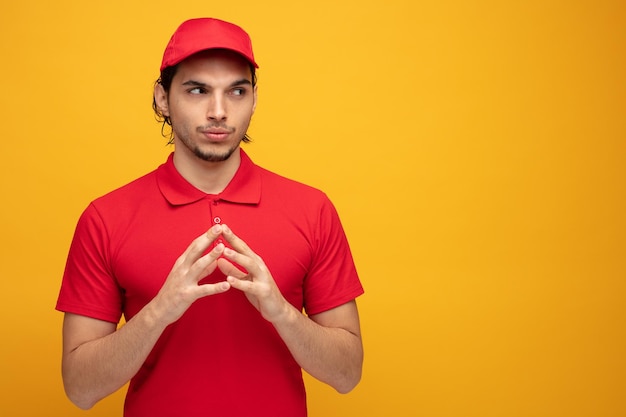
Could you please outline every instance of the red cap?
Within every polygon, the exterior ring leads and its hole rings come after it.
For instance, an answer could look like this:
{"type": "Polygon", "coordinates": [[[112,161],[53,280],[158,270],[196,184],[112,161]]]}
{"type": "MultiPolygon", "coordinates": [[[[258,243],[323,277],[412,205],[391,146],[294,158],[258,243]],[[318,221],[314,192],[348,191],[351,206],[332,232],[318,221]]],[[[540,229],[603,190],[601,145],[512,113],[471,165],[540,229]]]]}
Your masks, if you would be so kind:
{"type": "Polygon", "coordinates": [[[240,27],[231,23],[211,18],[198,18],[185,21],[178,28],[172,36],[165,50],[160,70],[177,64],[197,52],[210,49],[227,49],[239,53],[256,68],[258,68],[253,56],[252,45],[249,35],[240,27]]]}

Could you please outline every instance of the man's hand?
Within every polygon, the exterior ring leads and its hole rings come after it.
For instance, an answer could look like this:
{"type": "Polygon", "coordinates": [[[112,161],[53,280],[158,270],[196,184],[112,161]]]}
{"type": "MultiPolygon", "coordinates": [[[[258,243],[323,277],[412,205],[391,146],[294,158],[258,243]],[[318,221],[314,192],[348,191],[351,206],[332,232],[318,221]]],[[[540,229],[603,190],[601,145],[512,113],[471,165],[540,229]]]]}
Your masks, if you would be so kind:
{"type": "Polygon", "coordinates": [[[261,314],[268,321],[275,324],[282,319],[291,307],[281,293],[267,267],[261,257],[254,252],[246,243],[232,232],[229,227],[223,224],[221,228],[222,235],[233,249],[227,248],[223,249],[223,257],[217,260],[218,267],[227,277],[227,283],[234,288],[243,291],[250,302],[261,314]],[[247,272],[243,272],[230,262],[231,261],[243,267],[247,272]]]}
{"type": "Polygon", "coordinates": [[[223,253],[225,248],[223,244],[217,244],[207,255],[202,255],[222,232],[222,226],[216,225],[204,234],[195,239],[181,256],[176,261],[164,284],[153,301],[157,311],[167,323],[171,323],[179,319],[190,306],[194,302],[200,298],[211,295],[222,293],[230,289],[230,284],[226,281],[213,284],[202,284],[198,282],[213,272],[218,265],[217,260],[223,253]]]}
{"type": "Polygon", "coordinates": [[[115,324],[69,313],[65,315],[63,335],[63,380],[68,397],[81,408],[86,409],[91,408],[95,403],[118,389],[126,383],[137,373],[166,327],[180,318],[195,301],[203,297],[224,292],[230,290],[230,284],[226,281],[213,284],[200,284],[198,282],[218,268],[217,260],[223,253],[225,248],[223,244],[217,244],[209,253],[204,254],[222,232],[222,228],[216,225],[204,234],[195,239],[175,263],[165,282],[155,298],[123,326],[118,331],[115,324]]]}
{"type": "Polygon", "coordinates": [[[221,224],[221,234],[233,249],[225,248],[222,255],[217,261],[218,268],[227,276],[227,283],[234,288],[243,291],[249,300],[265,319],[271,322],[299,365],[311,375],[332,386],[338,391],[344,393],[349,392],[360,381],[363,359],[363,352],[357,308],[354,300],[324,312],[308,317],[289,303],[282,295],[264,261],[242,240],[233,233],[227,226],[221,224]],[[233,264],[241,266],[246,272],[242,271],[233,264]]]}

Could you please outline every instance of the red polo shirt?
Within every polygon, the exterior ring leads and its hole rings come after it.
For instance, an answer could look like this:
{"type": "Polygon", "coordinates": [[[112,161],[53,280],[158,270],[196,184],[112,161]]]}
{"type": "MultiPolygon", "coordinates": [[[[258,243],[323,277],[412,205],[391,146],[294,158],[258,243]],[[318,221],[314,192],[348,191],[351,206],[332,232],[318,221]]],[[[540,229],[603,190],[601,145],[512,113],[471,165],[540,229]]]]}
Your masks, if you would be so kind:
{"type": "MultiPolygon", "coordinates": [[[[57,305],[58,310],[117,323],[123,313],[128,321],[156,295],[177,259],[194,239],[216,223],[225,223],[263,259],[284,296],[295,307],[314,315],[344,304],[363,293],[341,223],[331,201],[318,190],[277,175],[256,166],[241,149],[241,166],[225,190],[218,195],[205,194],[188,183],[175,169],[171,154],[165,164],[143,177],[92,202],[80,218],[70,250],[57,305]]],[[[264,320],[240,291],[232,290],[196,301],[182,317],[166,329],[138,374],[131,381],[125,404],[125,416],[169,417],[174,416],[306,416],[306,402],[301,370],[270,323],[264,320]]],[[[225,280],[221,272],[217,271],[201,282],[215,282],[225,280]]]]}

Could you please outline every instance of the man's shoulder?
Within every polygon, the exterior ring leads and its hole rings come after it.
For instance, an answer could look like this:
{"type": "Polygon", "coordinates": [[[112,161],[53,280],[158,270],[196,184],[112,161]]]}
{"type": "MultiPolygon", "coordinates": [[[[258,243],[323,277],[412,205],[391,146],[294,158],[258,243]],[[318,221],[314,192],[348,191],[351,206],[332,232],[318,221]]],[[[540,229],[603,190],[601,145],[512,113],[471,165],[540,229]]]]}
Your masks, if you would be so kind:
{"type": "Polygon", "coordinates": [[[334,205],[325,191],[312,185],[300,181],[274,172],[264,168],[259,168],[261,183],[261,201],[266,207],[270,207],[286,215],[293,216],[312,216],[317,218],[320,213],[334,210],[334,205]]]}
{"type": "Polygon", "coordinates": [[[295,179],[290,178],[265,168],[257,166],[264,185],[264,192],[270,190],[283,193],[287,191],[297,193],[298,195],[303,194],[320,197],[321,198],[326,198],[326,194],[320,189],[295,179]]]}
{"type": "Polygon", "coordinates": [[[158,191],[157,180],[156,180],[158,168],[154,170],[119,187],[95,199],[92,204],[99,206],[115,206],[119,204],[127,204],[136,201],[140,201],[153,194],[158,191]]]}

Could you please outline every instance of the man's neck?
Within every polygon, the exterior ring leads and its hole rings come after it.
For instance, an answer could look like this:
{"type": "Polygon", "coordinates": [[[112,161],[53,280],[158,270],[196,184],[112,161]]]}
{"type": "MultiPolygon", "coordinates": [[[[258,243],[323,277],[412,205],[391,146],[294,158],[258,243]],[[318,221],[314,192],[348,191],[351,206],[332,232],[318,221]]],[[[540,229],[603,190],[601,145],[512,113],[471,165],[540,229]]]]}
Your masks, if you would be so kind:
{"type": "Polygon", "coordinates": [[[196,156],[183,146],[175,150],[173,159],[174,165],[179,173],[192,185],[202,191],[208,194],[218,194],[222,192],[230,182],[239,168],[241,160],[240,149],[238,148],[227,160],[219,162],[211,162],[205,161],[196,156]]]}

